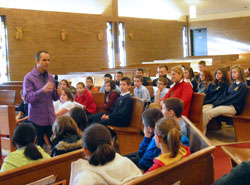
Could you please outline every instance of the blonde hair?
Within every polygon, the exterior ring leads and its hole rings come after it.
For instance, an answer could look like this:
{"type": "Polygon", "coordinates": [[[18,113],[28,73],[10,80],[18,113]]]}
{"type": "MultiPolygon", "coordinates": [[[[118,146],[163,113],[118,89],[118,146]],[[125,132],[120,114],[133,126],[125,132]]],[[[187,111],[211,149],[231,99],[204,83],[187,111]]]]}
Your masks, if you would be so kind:
{"type": "Polygon", "coordinates": [[[184,76],[182,68],[179,64],[178,66],[175,66],[171,68],[171,71],[173,71],[177,73],[182,75],[182,78],[184,78],[184,76]]]}
{"type": "Polygon", "coordinates": [[[51,142],[52,141],[58,138],[62,138],[67,137],[71,135],[77,134],[80,138],[82,136],[82,132],[81,131],[78,127],[77,124],[70,116],[65,115],[57,118],[52,127],[53,136],[52,134],[51,138],[51,142]]]}
{"type": "Polygon", "coordinates": [[[239,75],[239,79],[240,81],[245,83],[246,82],[245,79],[245,75],[243,71],[239,65],[233,65],[230,69],[230,75],[232,83],[233,83],[232,72],[233,69],[236,69],[238,71],[239,75]]]}
{"type": "Polygon", "coordinates": [[[171,156],[172,157],[176,157],[177,153],[178,154],[181,143],[181,136],[180,125],[172,118],[161,118],[161,119],[157,121],[155,129],[156,133],[156,135],[161,137],[162,138],[164,143],[167,145],[169,150],[170,150],[171,156]]]}

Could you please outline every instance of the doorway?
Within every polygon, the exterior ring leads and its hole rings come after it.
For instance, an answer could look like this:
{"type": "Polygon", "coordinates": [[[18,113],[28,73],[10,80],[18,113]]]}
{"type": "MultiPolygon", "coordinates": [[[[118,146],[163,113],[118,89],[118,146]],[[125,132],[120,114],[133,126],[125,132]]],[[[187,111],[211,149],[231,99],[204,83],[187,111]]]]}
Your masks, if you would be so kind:
{"type": "Polygon", "coordinates": [[[202,56],[207,55],[207,28],[201,28],[199,29],[192,29],[190,30],[191,42],[191,55],[194,56],[202,56]]]}

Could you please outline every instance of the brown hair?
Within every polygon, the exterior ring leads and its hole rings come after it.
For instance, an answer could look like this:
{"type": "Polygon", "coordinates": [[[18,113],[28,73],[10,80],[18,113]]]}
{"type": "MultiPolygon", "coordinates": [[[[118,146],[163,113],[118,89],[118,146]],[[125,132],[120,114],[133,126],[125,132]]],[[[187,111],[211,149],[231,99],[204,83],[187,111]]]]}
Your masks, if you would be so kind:
{"type": "MultiPolygon", "coordinates": [[[[205,71],[207,70],[203,71],[203,73],[205,77],[205,87],[209,86],[208,85],[209,80],[211,83],[213,81],[213,77],[210,71],[205,71]]],[[[201,81],[201,79],[199,79],[199,84],[201,81]]]]}
{"type": "Polygon", "coordinates": [[[197,64],[201,65],[206,66],[206,62],[202,60],[197,64]]]}
{"type": "Polygon", "coordinates": [[[181,143],[181,136],[180,125],[174,119],[170,118],[162,118],[158,121],[157,121],[155,129],[156,133],[156,135],[161,137],[166,145],[167,145],[169,150],[170,150],[171,156],[172,157],[176,157],[177,153],[178,154],[181,143]]]}
{"type": "Polygon", "coordinates": [[[142,83],[143,81],[143,76],[139,75],[137,75],[133,78],[136,78],[140,80],[142,83]]]}
{"type": "Polygon", "coordinates": [[[70,88],[69,82],[65,79],[64,79],[60,81],[60,86],[61,84],[61,82],[65,82],[68,89],[69,88],[70,88]]]}
{"type": "Polygon", "coordinates": [[[63,88],[62,91],[64,91],[68,98],[68,101],[69,99],[72,103],[74,100],[74,99],[70,89],[68,88],[63,88]]]}
{"type": "Polygon", "coordinates": [[[161,77],[157,80],[163,82],[165,86],[166,85],[168,84],[168,82],[167,78],[163,77],[161,77]]]}
{"type": "Polygon", "coordinates": [[[217,84],[218,82],[218,80],[216,78],[216,74],[219,69],[222,73],[222,83],[228,82],[227,76],[227,72],[225,68],[226,67],[219,67],[215,69],[214,76],[214,83],[217,84]]]}
{"type": "Polygon", "coordinates": [[[245,83],[246,82],[245,77],[244,71],[243,71],[239,65],[233,65],[230,69],[230,75],[232,83],[233,83],[232,73],[232,69],[236,69],[238,71],[239,75],[239,79],[240,81],[245,83]]]}
{"type": "Polygon", "coordinates": [[[175,114],[176,117],[180,118],[182,114],[184,108],[183,103],[179,98],[170,98],[163,100],[163,102],[168,111],[173,110],[175,114]]]}
{"type": "Polygon", "coordinates": [[[132,84],[131,83],[131,82],[130,78],[126,77],[124,77],[120,80],[123,81],[125,81],[127,84],[128,85],[132,84]]]}
{"type": "Polygon", "coordinates": [[[51,138],[51,142],[52,141],[58,138],[63,138],[71,135],[76,134],[80,137],[82,136],[82,132],[81,131],[78,127],[77,124],[70,116],[65,115],[57,118],[52,127],[53,136],[52,134],[51,138]]]}
{"type": "Polygon", "coordinates": [[[143,112],[142,117],[143,122],[144,126],[153,128],[154,130],[155,124],[159,119],[163,117],[163,116],[162,112],[159,109],[153,108],[149,109],[148,109],[143,112]]]}
{"type": "Polygon", "coordinates": [[[189,73],[190,78],[189,76],[190,80],[193,80],[194,76],[194,73],[192,68],[190,67],[185,67],[184,70],[187,70],[189,73]]]}
{"type": "Polygon", "coordinates": [[[167,69],[165,70],[168,71],[168,66],[166,65],[160,65],[159,64],[158,69],[163,68],[167,69]]]}
{"type": "Polygon", "coordinates": [[[92,84],[93,82],[93,78],[90,76],[89,75],[86,79],[86,81],[89,80],[91,80],[92,84]]]}
{"type": "Polygon", "coordinates": [[[85,84],[82,82],[78,82],[76,86],[80,85],[84,86],[82,87],[85,88],[85,84]]]}
{"type": "Polygon", "coordinates": [[[175,66],[171,68],[171,71],[173,71],[177,73],[182,75],[182,79],[184,76],[183,71],[181,66],[179,65],[177,66],[175,66]]]}

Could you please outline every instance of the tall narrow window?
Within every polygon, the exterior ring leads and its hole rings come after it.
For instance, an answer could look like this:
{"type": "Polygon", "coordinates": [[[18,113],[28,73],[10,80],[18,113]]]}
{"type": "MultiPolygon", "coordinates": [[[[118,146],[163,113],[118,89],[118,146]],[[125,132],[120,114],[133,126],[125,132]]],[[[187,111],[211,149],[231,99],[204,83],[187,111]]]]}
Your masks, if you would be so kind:
{"type": "Polygon", "coordinates": [[[183,56],[186,57],[188,56],[188,52],[187,41],[187,33],[186,26],[184,26],[183,29],[182,33],[183,43],[183,56]]]}
{"type": "Polygon", "coordinates": [[[126,57],[125,42],[125,33],[124,24],[125,23],[121,22],[119,24],[119,33],[118,37],[119,41],[119,54],[120,66],[126,66],[126,57]]]}
{"type": "Polygon", "coordinates": [[[114,68],[115,66],[114,48],[113,30],[112,26],[112,22],[107,22],[107,31],[106,29],[107,35],[107,44],[108,48],[107,46],[108,60],[108,67],[110,68],[114,68]]]}
{"type": "Polygon", "coordinates": [[[7,34],[6,21],[5,16],[0,16],[0,83],[2,83],[8,81],[8,55],[7,38],[7,34]]]}

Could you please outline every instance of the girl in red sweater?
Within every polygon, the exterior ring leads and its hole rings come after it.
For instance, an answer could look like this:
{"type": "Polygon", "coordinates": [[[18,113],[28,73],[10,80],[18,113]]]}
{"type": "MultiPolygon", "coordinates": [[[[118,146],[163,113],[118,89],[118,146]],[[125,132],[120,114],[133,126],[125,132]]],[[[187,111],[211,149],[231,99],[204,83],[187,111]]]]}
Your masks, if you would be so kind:
{"type": "Polygon", "coordinates": [[[83,105],[84,105],[85,110],[87,114],[93,114],[97,112],[97,107],[96,103],[95,103],[92,95],[85,86],[83,82],[78,82],[77,85],[77,92],[75,96],[75,101],[83,105]]]}
{"type": "Polygon", "coordinates": [[[184,109],[182,115],[189,117],[189,110],[192,98],[193,90],[191,85],[190,84],[190,83],[184,81],[184,76],[183,71],[181,66],[173,66],[175,67],[171,68],[171,75],[173,84],[166,95],[161,99],[161,101],[167,98],[174,97],[178,98],[182,100],[184,105],[184,109]]]}
{"type": "Polygon", "coordinates": [[[159,157],[153,159],[154,164],[153,165],[146,173],[154,170],[163,166],[169,165],[176,162],[189,155],[190,155],[190,148],[186,146],[181,144],[181,136],[180,125],[172,118],[160,118],[162,119],[158,120],[155,126],[155,140],[157,147],[161,149],[161,153],[159,157]]]}

